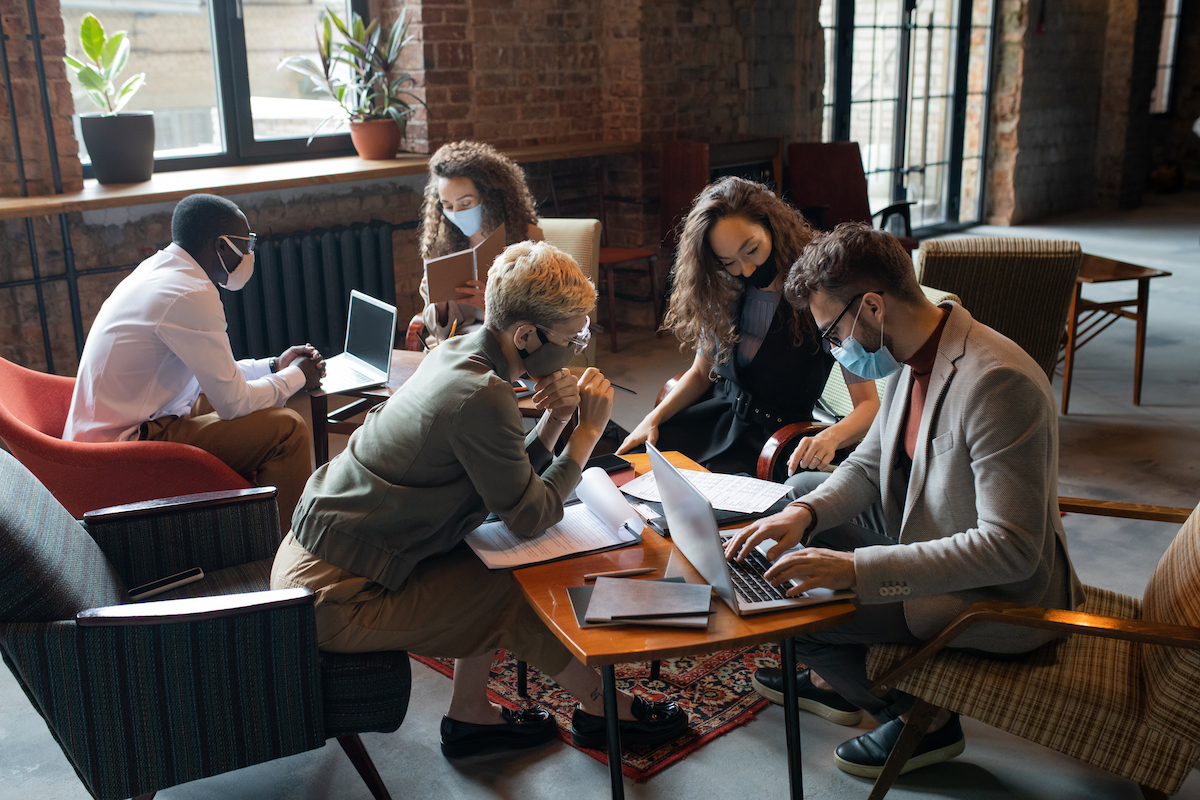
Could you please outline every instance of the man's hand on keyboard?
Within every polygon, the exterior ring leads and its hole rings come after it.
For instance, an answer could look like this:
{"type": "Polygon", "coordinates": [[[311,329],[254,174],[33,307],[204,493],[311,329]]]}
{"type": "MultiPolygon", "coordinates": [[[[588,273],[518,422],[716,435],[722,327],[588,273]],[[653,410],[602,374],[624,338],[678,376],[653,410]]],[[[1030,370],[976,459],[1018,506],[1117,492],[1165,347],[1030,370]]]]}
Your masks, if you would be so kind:
{"type": "Polygon", "coordinates": [[[807,507],[798,505],[789,505],[777,514],[754,521],[737,533],[726,545],[725,554],[727,559],[741,561],[761,542],[766,539],[772,539],[777,543],[767,551],[767,556],[772,562],[786,551],[800,544],[804,533],[811,523],[811,515],[807,507]]]}
{"type": "Polygon", "coordinates": [[[775,561],[764,577],[773,585],[779,585],[787,581],[797,581],[798,585],[787,591],[788,596],[797,596],[810,589],[821,588],[836,590],[854,588],[856,581],[853,553],[811,547],[787,553],[775,561]]]}

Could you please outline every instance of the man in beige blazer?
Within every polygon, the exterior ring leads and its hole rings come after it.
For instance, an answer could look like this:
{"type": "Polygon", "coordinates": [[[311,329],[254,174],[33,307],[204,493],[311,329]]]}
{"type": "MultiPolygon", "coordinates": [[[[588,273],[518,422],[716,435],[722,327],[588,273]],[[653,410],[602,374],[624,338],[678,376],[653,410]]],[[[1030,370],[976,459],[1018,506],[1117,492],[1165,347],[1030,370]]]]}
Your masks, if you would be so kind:
{"type": "MultiPolygon", "coordinates": [[[[800,706],[841,724],[856,725],[864,709],[882,723],[879,728],[839,745],[834,759],[842,770],[866,777],[877,776],[900,731],[913,698],[896,691],[874,698],[864,667],[870,643],[921,643],[976,600],[999,600],[1071,610],[1083,602],[1082,588],[1070,562],[1057,502],[1058,436],[1055,396],[1043,371],[1017,344],[978,322],[956,303],[931,304],[921,292],[908,256],[894,237],[860,224],[845,224],[811,244],[789,273],[785,290],[793,305],[809,308],[826,344],[847,369],[870,379],[891,375],[878,415],[862,443],[828,480],[778,514],[748,526],[729,544],[728,555],[737,559],[766,537],[775,540],[768,579],[800,581],[793,594],[813,587],[854,588],[858,613],[851,623],[797,639],[798,659],[809,667],[800,677],[800,706]],[[874,504],[881,506],[887,529],[878,533],[842,524],[874,504]]],[[[1043,645],[1052,635],[1038,630],[980,626],[959,637],[952,646],[999,655],[1023,653],[1043,645]]],[[[941,710],[904,771],[945,760],[963,752],[964,742],[957,716],[941,710]]],[[[782,674],[777,670],[759,670],[754,683],[762,694],[781,702],[782,674]]]]}

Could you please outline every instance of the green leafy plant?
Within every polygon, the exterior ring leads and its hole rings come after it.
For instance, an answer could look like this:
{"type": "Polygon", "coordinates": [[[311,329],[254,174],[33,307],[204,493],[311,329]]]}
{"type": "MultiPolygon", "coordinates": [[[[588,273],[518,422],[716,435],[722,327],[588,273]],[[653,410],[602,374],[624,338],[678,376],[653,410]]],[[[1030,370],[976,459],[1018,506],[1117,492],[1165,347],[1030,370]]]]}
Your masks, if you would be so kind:
{"type": "MultiPolygon", "coordinates": [[[[350,121],[392,119],[403,131],[406,118],[423,102],[404,87],[415,85],[415,79],[405,72],[392,79],[391,74],[398,62],[403,48],[416,38],[408,34],[409,23],[403,10],[385,39],[377,19],[366,25],[358,14],[351,12],[348,26],[332,11],[326,10],[318,21],[316,33],[319,62],[307,56],[293,56],[282,60],[278,68],[285,67],[308,77],[335,100],[350,121]],[[334,38],[334,28],[340,36],[340,40],[334,38]]],[[[308,142],[331,120],[340,115],[335,113],[321,122],[310,137],[308,142]]]]}
{"type": "Polygon", "coordinates": [[[134,75],[118,88],[115,82],[116,78],[125,67],[130,53],[130,43],[125,31],[116,32],[110,37],[106,37],[103,27],[94,15],[88,13],[81,22],[80,41],[84,55],[91,63],[86,63],[66,54],[63,59],[66,65],[74,71],[90,99],[97,105],[106,116],[116,115],[129,101],[145,82],[145,72],[134,75]]]}

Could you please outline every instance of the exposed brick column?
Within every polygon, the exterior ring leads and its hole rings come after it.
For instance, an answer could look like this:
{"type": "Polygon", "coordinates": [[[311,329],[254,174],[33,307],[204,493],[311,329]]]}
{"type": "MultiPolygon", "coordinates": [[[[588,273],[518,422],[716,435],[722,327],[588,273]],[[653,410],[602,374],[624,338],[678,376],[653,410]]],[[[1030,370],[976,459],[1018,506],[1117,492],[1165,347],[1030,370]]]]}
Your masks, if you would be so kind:
{"type": "MultiPolygon", "coordinates": [[[[22,0],[0,0],[0,8],[6,41],[18,129],[28,192],[30,196],[54,194],[54,187],[33,45],[29,37],[31,31],[27,4],[22,0]]],[[[71,122],[74,105],[62,58],[65,52],[64,30],[58,0],[37,0],[36,5],[43,58],[46,74],[63,190],[68,192],[82,190],[82,168],[78,158],[78,144],[74,137],[71,122]]],[[[20,196],[14,139],[7,103],[0,101],[0,196],[20,196]]]]}
{"type": "MultiPolygon", "coordinates": [[[[417,97],[428,103],[426,80],[426,57],[423,44],[425,15],[421,3],[408,0],[382,0],[380,11],[381,20],[389,32],[403,12],[409,24],[409,34],[415,37],[414,41],[403,50],[398,70],[412,75],[417,84],[409,90],[417,97]]],[[[413,152],[424,153],[429,152],[428,118],[426,109],[419,106],[407,120],[402,148],[413,152]]],[[[441,8],[431,13],[435,19],[442,19],[446,16],[441,8]]]]}

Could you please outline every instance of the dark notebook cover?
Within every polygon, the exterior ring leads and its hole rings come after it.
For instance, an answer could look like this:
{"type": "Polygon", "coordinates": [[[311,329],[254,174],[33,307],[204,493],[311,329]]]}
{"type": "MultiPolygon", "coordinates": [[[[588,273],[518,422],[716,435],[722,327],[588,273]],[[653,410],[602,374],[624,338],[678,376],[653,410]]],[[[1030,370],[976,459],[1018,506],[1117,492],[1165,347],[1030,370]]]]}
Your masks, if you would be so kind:
{"type": "Polygon", "coordinates": [[[706,627],[711,607],[711,587],[706,584],[695,584],[615,578],[598,578],[584,617],[588,623],[625,621],[634,624],[675,624],[688,627],[706,627]]]}

